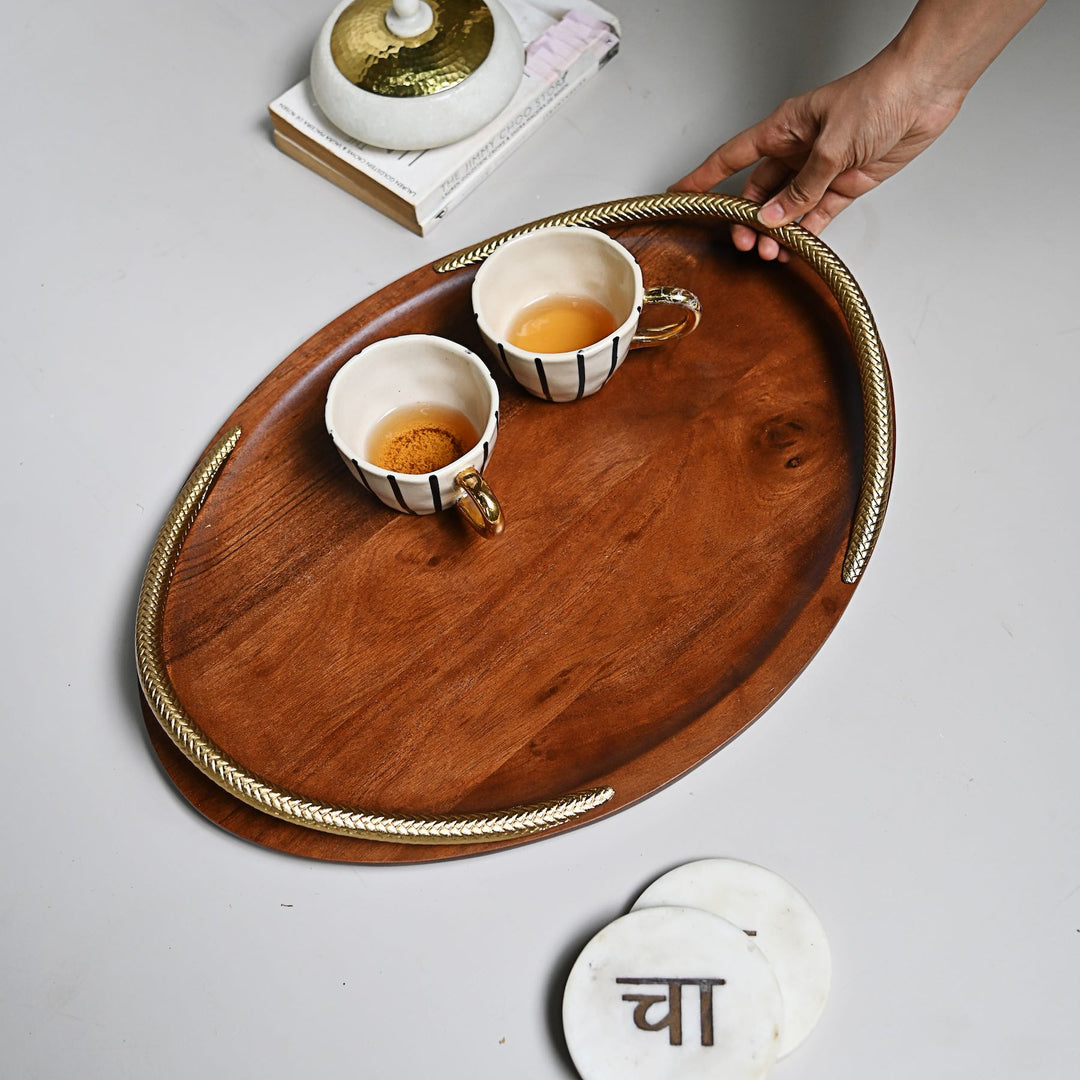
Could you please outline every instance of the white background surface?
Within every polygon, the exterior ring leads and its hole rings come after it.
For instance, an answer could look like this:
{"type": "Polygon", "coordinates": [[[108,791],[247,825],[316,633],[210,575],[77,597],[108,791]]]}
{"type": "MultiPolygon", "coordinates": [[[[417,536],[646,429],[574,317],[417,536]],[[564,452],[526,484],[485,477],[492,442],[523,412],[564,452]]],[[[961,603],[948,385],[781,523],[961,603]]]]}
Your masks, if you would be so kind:
{"type": "Polygon", "coordinates": [[[795,93],[861,64],[903,23],[906,3],[612,0],[625,31],[620,57],[425,240],[418,239],[278,153],[271,145],[264,106],[303,74],[310,45],[331,4],[243,0],[57,2],[7,7],[0,42],[2,462],[0,536],[4,768],[0,892],[0,1074],[15,1077],[571,1077],[557,1020],[563,978],[582,943],[672,865],[717,854],[756,861],[788,877],[813,903],[831,936],[835,984],[819,1030],[773,1073],[785,1080],[844,1077],[1074,1078],[1080,1071],[1080,796],[1078,790],[1076,415],[1080,389],[1076,195],[1079,5],[1053,0],[982,79],[953,127],[914,164],[848,211],[825,235],[865,288],[889,353],[897,393],[898,451],[894,491],[880,544],[846,615],[809,669],[756,725],[695,772],[639,806],[573,833],[482,858],[416,867],[350,867],[294,859],[241,842],[195,815],[159,771],[139,715],[132,637],[136,593],[153,537],[196,457],[232,409],[281,359],[340,312],[416,266],[524,221],[598,200],[662,190],[726,137],[795,93]]]}

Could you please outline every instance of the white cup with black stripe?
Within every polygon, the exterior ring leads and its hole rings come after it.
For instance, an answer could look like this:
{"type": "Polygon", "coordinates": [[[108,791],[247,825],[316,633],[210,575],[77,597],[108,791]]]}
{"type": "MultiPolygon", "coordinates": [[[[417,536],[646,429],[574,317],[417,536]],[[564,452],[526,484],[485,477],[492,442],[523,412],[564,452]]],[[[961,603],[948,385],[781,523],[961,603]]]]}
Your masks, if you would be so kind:
{"type": "Polygon", "coordinates": [[[488,538],[499,534],[504,526],[500,504],[482,475],[489,462],[499,429],[499,397],[496,385],[485,363],[469,349],[441,337],[418,334],[385,338],[370,345],[342,365],[331,381],[325,404],[325,426],[351,474],[385,506],[405,514],[425,515],[456,507],[475,530],[488,538]]]}
{"type": "Polygon", "coordinates": [[[701,307],[695,294],[675,286],[644,287],[640,265],[625,247],[599,230],[576,226],[547,226],[502,242],[478,269],[472,288],[473,309],[480,333],[499,365],[526,391],[547,401],[570,402],[598,393],[624,361],[630,349],[661,344],[692,331],[699,322],[701,307]],[[638,327],[645,309],[662,306],[676,311],[676,321],[638,327]]]}

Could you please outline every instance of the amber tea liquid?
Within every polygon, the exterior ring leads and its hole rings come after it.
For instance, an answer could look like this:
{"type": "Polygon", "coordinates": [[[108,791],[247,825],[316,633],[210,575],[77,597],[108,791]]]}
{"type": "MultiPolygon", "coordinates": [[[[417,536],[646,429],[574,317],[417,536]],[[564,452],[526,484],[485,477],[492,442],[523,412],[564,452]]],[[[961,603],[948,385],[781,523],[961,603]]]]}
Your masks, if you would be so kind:
{"type": "Polygon", "coordinates": [[[385,415],[373,428],[367,442],[366,457],[378,468],[397,473],[420,474],[433,472],[453,462],[477,444],[480,436],[471,422],[460,410],[438,403],[419,403],[398,408],[385,415]]]}
{"type": "Polygon", "coordinates": [[[509,328],[508,337],[511,344],[525,351],[535,353],[554,353],[574,351],[593,345],[615,331],[618,325],[612,313],[604,306],[590,297],[552,295],[533,302],[520,311],[509,328]]]}

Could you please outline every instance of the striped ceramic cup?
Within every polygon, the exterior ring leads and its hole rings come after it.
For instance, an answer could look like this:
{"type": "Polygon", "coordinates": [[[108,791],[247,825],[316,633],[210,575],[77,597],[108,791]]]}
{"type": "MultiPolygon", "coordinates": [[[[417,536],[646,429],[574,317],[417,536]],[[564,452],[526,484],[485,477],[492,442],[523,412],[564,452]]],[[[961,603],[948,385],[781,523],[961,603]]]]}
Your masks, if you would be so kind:
{"type": "Polygon", "coordinates": [[[485,364],[470,350],[449,340],[429,335],[405,335],[377,341],[346,362],[332,378],[325,404],[325,425],[350,473],[383,504],[405,514],[422,515],[456,507],[477,531],[488,538],[502,532],[503,519],[499,502],[481,475],[489,462],[499,428],[499,391],[485,364]]]}
{"type": "Polygon", "coordinates": [[[644,288],[640,266],[628,250],[601,231],[575,226],[552,226],[525,233],[500,245],[482,264],[472,286],[473,309],[480,333],[502,368],[524,389],[545,400],[567,403],[599,392],[622,363],[631,348],[660,344],[694,330],[700,317],[700,303],[691,291],[675,287],[644,288]],[[678,310],[675,322],[638,331],[643,310],[652,305],[678,310]],[[589,312],[599,311],[595,322],[589,312]]]}

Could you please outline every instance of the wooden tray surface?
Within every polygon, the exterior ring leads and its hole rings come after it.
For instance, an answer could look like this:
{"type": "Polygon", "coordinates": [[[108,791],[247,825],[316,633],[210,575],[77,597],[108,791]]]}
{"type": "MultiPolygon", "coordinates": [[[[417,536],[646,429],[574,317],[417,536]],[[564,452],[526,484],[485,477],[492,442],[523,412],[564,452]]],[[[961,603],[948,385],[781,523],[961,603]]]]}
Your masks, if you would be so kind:
{"type": "MultiPolygon", "coordinates": [[[[507,532],[490,543],[472,535],[454,512],[415,519],[380,506],[348,475],[322,425],[325,393],[338,366],[370,342],[389,335],[422,332],[450,337],[486,356],[472,318],[469,291],[476,267],[440,274],[425,266],[352,308],[297,349],[242,403],[224,427],[244,432],[213,486],[180,552],[163,617],[162,639],[169,675],[189,715],[218,746],[262,779],[315,801],[408,815],[481,811],[552,799],[585,787],[611,785],[615,796],[574,824],[585,824],[640,800],[707,758],[759,716],[795,678],[835,626],[855,587],[841,581],[841,566],[857,500],[863,456],[860,387],[847,327],[827,287],[798,260],[768,264],[734,251],[723,224],[673,221],[609,228],[641,261],[646,284],[679,284],[699,294],[704,312],[699,331],[678,343],[634,353],[600,394],[573,404],[550,405],[521,392],[492,364],[501,394],[501,431],[486,477],[504,505],[507,532]]],[[[143,701],[153,747],[179,790],[203,815],[239,836],[285,852],[343,862],[413,862],[480,853],[530,839],[431,847],[336,836],[277,819],[242,803],[199,771],[176,748],[143,701]]]]}

